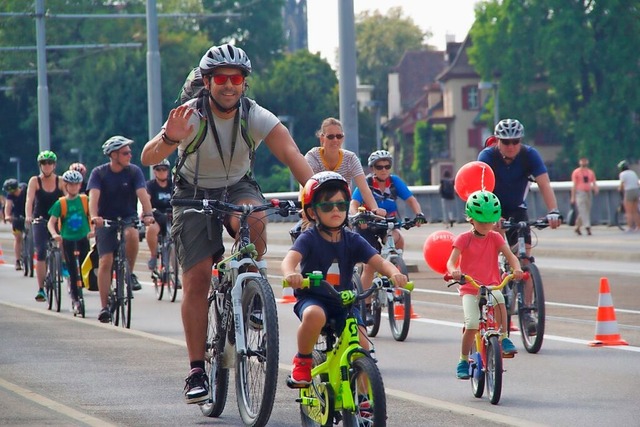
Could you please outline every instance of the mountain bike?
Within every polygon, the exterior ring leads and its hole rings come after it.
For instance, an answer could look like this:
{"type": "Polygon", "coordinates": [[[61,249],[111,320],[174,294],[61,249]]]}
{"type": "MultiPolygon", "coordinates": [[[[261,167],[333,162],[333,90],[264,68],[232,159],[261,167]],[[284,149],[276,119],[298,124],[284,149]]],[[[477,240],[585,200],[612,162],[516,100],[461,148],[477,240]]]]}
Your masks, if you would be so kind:
{"type": "Polygon", "coordinates": [[[444,281],[450,281],[448,287],[457,284],[470,283],[479,290],[478,301],[480,312],[479,326],[469,358],[469,372],[471,381],[472,391],[475,397],[482,398],[486,384],[488,395],[492,404],[498,404],[502,393],[503,359],[500,338],[501,333],[499,325],[496,321],[495,310],[496,300],[491,291],[501,290],[514,278],[513,274],[506,275],[500,285],[489,286],[477,283],[471,276],[465,275],[458,281],[452,281],[452,277],[448,274],[444,276],[444,281]]]}
{"type": "Polygon", "coordinates": [[[175,245],[170,233],[170,226],[172,219],[172,213],[169,209],[166,213],[166,221],[165,228],[158,235],[158,246],[156,254],[157,263],[152,275],[156,296],[158,300],[162,300],[165,287],[166,287],[170,301],[175,302],[180,281],[179,276],[179,267],[175,245]]]}
{"type": "MultiPolygon", "coordinates": [[[[517,314],[518,318],[522,341],[525,348],[529,353],[537,353],[541,348],[544,336],[545,326],[545,301],[543,283],[540,273],[533,256],[526,256],[525,234],[532,228],[543,229],[549,226],[547,218],[519,222],[507,221],[502,222],[501,228],[505,230],[517,230],[518,242],[512,249],[520,261],[524,272],[528,273],[528,279],[517,281],[511,280],[503,290],[505,297],[505,305],[507,309],[508,321],[507,334],[511,328],[511,315],[517,314]]],[[[500,253],[499,262],[503,275],[510,272],[510,267],[507,260],[500,253]]]]}
{"type": "MultiPolygon", "coordinates": [[[[60,312],[61,306],[61,292],[63,279],[62,266],[63,258],[61,249],[59,248],[55,239],[49,238],[47,244],[46,259],[46,273],[44,281],[44,286],[47,297],[48,309],[51,310],[55,307],[55,312],[60,312]]],[[[35,222],[39,220],[34,220],[35,222]]]]}
{"type": "Polygon", "coordinates": [[[200,406],[203,414],[209,417],[217,417],[223,412],[227,398],[230,362],[235,358],[235,383],[238,409],[244,424],[248,426],[264,426],[268,423],[275,398],[278,371],[279,347],[277,308],[272,288],[267,279],[267,262],[259,259],[255,246],[250,240],[249,216],[254,212],[269,211],[284,217],[297,213],[299,207],[294,202],[273,200],[269,203],[258,205],[237,205],[216,200],[172,199],[171,205],[193,207],[184,211],[184,216],[193,213],[206,215],[209,220],[219,221],[218,215],[236,215],[240,222],[238,236],[231,255],[215,264],[208,300],[209,307],[205,359],[205,369],[210,381],[209,400],[200,406]]]}
{"type": "MultiPolygon", "coordinates": [[[[34,252],[34,245],[33,238],[31,232],[31,224],[24,223],[24,229],[22,233],[22,245],[21,249],[20,258],[23,269],[23,274],[26,278],[27,276],[32,277],[34,276],[34,262],[33,258],[34,252]]],[[[24,222],[24,217],[25,216],[21,216],[18,218],[24,222]]]]}
{"type": "Polygon", "coordinates": [[[133,225],[138,229],[140,221],[136,219],[132,221],[119,218],[115,220],[104,219],[104,227],[117,227],[117,234],[118,246],[114,254],[113,265],[114,279],[111,283],[108,298],[108,306],[111,313],[111,323],[115,326],[121,326],[125,328],[130,328],[131,322],[133,291],[131,277],[131,268],[126,256],[126,245],[125,232],[127,227],[133,225]]]}
{"type": "Polygon", "coordinates": [[[82,275],[80,257],[80,253],[77,242],[74,242],[74,248],[73,253],[74,259],[74,263],[72,267],[75,267],[77,280],[75,284],[70,282],[70,286],[76,286],[78,299],[74,302],[72,298],[72,308],[74,317],[78,316],[78,315],[85,319],[85,304],[83,296],[83,289],[84,287],[82,279],[82,275]]]}
{"type": "MultiPolygon", "coordinates": [[[[363,299],[360,303],[360,309],[365,321],[368,337],[375,337],[379,331],[382,311],[386,308],[388,312],[388,316],[390,327],[393,337],[396,341],[404,341],[408,335],[412,310],[410,292],[405,289],[395,289],[391,287],[384,287],[372,295],[370,304],[363,299]]],[[[407,230],[417,225],[416,219],[411,220],[407,218],[403,221],[393,218],[387,218],[375,215],[369,211],[360,210],[360,212],[350,218],[351,223],[357,226],[364,224],[378,237],[381,246],[380,255],[386,260],[390,261],[403,274],[409,277],[407,267],[403,259],[401,249],[396,248],[392,230],[403,228],[407,230]]],[[[354,283],[362,290],[362,286],[359,276],[354,283]]]]}
{"type": "MultiPolygon", "coordinates": [[[[387,413],[386,408],[386,396],[382,376],[372,355],[375,351],[371,342],[371,349],[367,350],[360,345],[358,321],[354,309],[360,304],[358,303],[384,287],[390,286],[387,278],[383,277],[374,278],[371,288],[363,292],[359,289],[339,291],[323,279],[321,271],[309,274],[303,281],[303,288],[322,286],[348,311],[346,322],[341,331],[336,329],[336,325],[330,321],[323,329],[312,355],[312,381],[309,386],[299,389],[299,398],[302,426],[330,426],[341,421],[345,427],[372,425],[377,427],[386,426],[387,413]]],[[[283,286],[288,286],[287,282],[283,280],[283,286]]]]}

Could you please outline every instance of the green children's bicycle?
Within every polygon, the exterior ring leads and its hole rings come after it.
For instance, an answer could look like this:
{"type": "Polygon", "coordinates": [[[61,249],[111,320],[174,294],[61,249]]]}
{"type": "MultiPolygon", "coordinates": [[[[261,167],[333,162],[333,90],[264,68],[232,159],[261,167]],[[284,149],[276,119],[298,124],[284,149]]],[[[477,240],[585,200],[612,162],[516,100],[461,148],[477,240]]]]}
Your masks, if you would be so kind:
{"type": "MultiPolygon", "coordinates": [[[[373,355],[373,343],[371,350],[364,349],[359,343],[359,329],[355,309],[360,301],[389,284],[387,277],[379,277],[374,280],[371,288],[360,295],[357,290],[338,291],[330,284],[324,280],[321,272],[313,272],[303,280],[303,287],[324,286],[348,312],[344,328],[339,332],[330,321],[323,329],[312,355],[312,383],[304,388],[299,388],[299,398],[302,426],[330,426],[342,421],[344,426],[386,426],[386,397],[382,377],[373,355]]],[[[410,281],[405,288],[412,289],[413,285],[410,281]]],[[[283,286],[288,286],[285,280],[283,286]]]]}

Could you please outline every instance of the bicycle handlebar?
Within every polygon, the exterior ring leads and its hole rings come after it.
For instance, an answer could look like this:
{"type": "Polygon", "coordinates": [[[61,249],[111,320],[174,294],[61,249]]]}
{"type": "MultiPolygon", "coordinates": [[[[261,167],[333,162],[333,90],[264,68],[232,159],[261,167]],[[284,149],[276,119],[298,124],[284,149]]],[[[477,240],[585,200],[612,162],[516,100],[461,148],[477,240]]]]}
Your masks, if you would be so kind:
{"type": "Polygon", "coordinates": [[[283,217],[286,217],[293,214],[297,214],[301,206],[299,201],[272,199],[267,203],[258,205],[243,204],[245,205],[238,205],[218,200],[210,199],[171,199],[171,206],[198,208],[202,209],[188,209],[187,212],[210,213],[214,210],[221,210],[227,212],[249,213],[263,211],[270,209],[275,209],[275,213],[283,217]]]}
{"type": "MultiPolygon", "coordinates": [[[[488,285],[478,284],[473,277],[465,274],[463,274],[460,280],[455,281],[451,275],[447,273],[442,277],[446,281],[451,281],[447,286],[449,287],[455,284],[463,284],[468,283],[472,285],[478,289],[484,287],[491,291],[496,290],[500,290],[506,286],[510,281],[515,279],[515,275],[512,273],[505,276],[502,281],[499,285],[488,285]]],[[[528,280],[529,276],[529,272],[524,272],[522,280],[528,280]]]]}
{"type": "Polygon", "coordinates": [[[546,228],[550,225],[548,220],[545,218],[541,218],[533,220],[526,221],[522,221],[516,222],[513,218],[509,218],[509,219],[501,222],[500,227],[501,229],[510,230],[525,230],[533,227],[538,229],[542,229],[546,228]]]}
{"type": "MultiPolygon", "coordinates": [[[[380,231],[390,229],[390,228],[397,229],[403,228],[407,230],[417,225],[419,218],[417,217],[413,219],[406,218],[402,221],[395,218],[387,218],[374,214],[370,211],[361,211],[354,215],[349,216],[349,220],[352,225],[356,225],[360,223],[364,223],[375,231],[380,231]]],[[[426,218],[423,222],[426,223],[426,218]]]]}

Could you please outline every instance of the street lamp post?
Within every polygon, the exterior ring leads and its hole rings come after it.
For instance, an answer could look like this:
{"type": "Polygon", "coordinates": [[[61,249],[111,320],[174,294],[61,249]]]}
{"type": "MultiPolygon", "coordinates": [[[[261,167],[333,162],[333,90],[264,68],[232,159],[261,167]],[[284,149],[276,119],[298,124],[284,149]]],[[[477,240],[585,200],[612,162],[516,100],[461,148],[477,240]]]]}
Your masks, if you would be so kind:
{"type": "Polygon", "coordinates": [[[493,90],[494,106],[494,126],[497,125],[500,120],[499,113],[499,85],[497,81],[490,82],[484,81],[480,81],[477,87],[481,90],[486,90],[491,89],[493,90]]]}
{"type": "Polygon", "coordinates": [[[20,177],[20,158],[18,157],[10,157],[9,161],[12,163],[16,163],[16,170],[17,168],[16,178],[18,182],[21,182],[20,177]]]}
{"type": "Polygon", "coordinates": [[[82,163],[83,162],[82,157],[82,150],[78,148],[71,148],[70,151],[70,153],[78,156],[78,162],[82,163]]]}

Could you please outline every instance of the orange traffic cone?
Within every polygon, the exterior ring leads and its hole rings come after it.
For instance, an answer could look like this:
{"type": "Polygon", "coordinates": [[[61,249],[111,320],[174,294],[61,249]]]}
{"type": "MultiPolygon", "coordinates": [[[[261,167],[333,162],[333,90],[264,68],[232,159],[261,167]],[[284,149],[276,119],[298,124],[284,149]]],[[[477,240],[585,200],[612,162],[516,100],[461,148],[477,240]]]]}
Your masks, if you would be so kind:
{"type": "Polygon", "coordinates": [[[0,245],[0,264],[5,264],[4,256],[1,244],[0,245]]]}
{"type": "Polygon", "coordinates": [[[283,294],[282,298],[280,302],[284,304],[288,304],[297,302],[296,301],[296,299],[294,295],[293,289],[289,287],[284,287],[283,290],[283,294]]]}
{"type": "MultiPolygon", "coordinates": [[[[396,304],[398,305],[394,305],[394,316],[396,319],[400,319],[404,318],[405,312],[405,308],[403,304],[396,304]]],[[[413,311],[413,307],[411,304],[410,311],[410,318],[415,319],[421,317],[413,311]]],[[[396,291],[394,291],[398,293],[403,291],[397,290],[396,291]]]]}
{"type": "Polygon", "coordinates": [[[594,341],[589,342],[589,346],[600,346],[629,345],[626,341],[622,339],[619,333],[612,298],[610,292],[608,279],[604,277],[600,279],[600,287],[596,323],[595,337],[594,341]]]}

